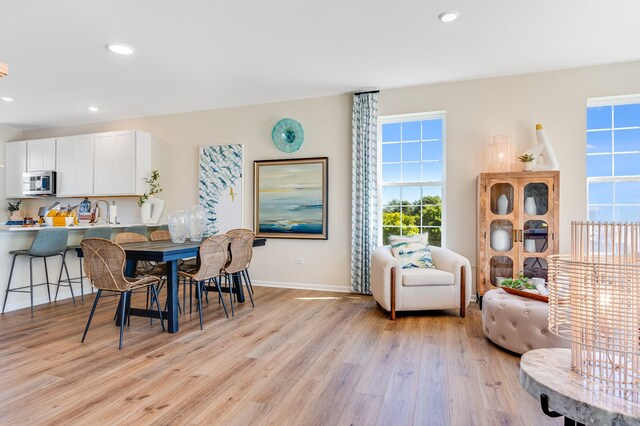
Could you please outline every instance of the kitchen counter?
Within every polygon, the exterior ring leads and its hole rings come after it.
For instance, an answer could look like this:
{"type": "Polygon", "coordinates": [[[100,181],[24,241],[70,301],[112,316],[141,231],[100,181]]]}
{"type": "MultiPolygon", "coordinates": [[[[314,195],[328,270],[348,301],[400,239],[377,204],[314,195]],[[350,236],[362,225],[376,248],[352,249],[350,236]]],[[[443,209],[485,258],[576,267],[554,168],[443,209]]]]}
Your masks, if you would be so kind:
{"type": "MultiPolygon", "coordinates": [[[[71,231],[78,230],[86,230],[94,227],[101,226],[109,226],[114,229],[126,228],[132,226],[143,225],[145,224],[138,223],[120,224],[82,224],[62,227],[44,226],[36,225],[32,226],[12,225],[0,225],[0,232],[29,232],[38,231],[43,229],[60,228],[66,228],[71,231]]],[[[163,224],[147,224],[148,227],[152,228],[157,227],[163,224]]]]}
{"type": "MultiPolygon", "coordinates": [[[[11,268],[13,256],[8,253],[13,250],[28,249],[32,242],[37,232],[43,229],[61,228],[63,227],[42,226],[0,225],[0,304],[4,299],[6,286],[11,268]]],[[[121,232],[127,227],[136,225],[136,223],[123,223],[112,225],[83,224],[78,226],[70,226],[66,227],[69,231],[68,245],[72,246],[80,244],[86,230],[98,226],[111,226],[113,234],[121,232]]],[[[21,255],[16,261],[13,279],[16,286],[29,284],[29,260],[21,255]]],[[[6,308],[6,312],[27,307],[30,305],[28,293],[11,293],[6,308]]],[[[69,251],[66,258],[70,276],[77,277],[80,271],[79,264],[75,251],[69,251]]],[[[49,275],[51,282],[57,282],[61,261],[60,257],[54,257],[48,259],[49,275]]],[[[42,266],[42,259],[34,259],[34,282],[39,283],[46,281],[45,272],[42,266]]],[[[49,303],[45,286],[34,288],[34,305],[49,303]]],[[[71,295],[68,287],[61,287],[58,300],[69,298],[71,295]]],[[[89,280],[84,280],[84,293],[88,295],[91,291],[89,280]]],[[[80,291],[78,282],[73,287],[76,294],[76,303],[80,304],[79,295],[80,291]]],[[[147,225],[152,229],[157,228],[161,224],[147,225]]],[[[54,292],[56,287],[52,286],[54,292]]]]}

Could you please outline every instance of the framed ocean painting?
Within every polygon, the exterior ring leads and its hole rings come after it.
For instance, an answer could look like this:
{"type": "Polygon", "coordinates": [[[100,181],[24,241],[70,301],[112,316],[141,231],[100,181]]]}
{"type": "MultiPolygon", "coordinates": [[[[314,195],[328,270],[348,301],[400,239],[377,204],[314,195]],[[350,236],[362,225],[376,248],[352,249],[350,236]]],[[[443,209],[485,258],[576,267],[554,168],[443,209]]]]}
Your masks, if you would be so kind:
{"type": "Polygon", "coordinates": [[[277,238],[328,239],[328,157],[323,157],[286,160],[266,160],[254,162],[254,229],[257,237],[277,238]]]}

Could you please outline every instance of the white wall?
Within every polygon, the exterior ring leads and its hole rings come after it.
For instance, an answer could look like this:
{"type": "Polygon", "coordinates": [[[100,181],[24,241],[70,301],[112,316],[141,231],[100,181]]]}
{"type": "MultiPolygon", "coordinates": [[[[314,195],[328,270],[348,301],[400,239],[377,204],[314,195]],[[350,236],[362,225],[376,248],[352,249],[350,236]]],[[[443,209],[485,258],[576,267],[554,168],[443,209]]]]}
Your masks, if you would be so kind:
{"type": "MultiPolygon", "coordinates": [[[[261,281],[310,284],[343,289],[349,285],[350,268],[351,138],[351,95],[339,96],[225,109],[194,112],[72,127],[24,132],[24,138],[56,136],[132,128],[148,131],[157,137],[151,165],[159,169],[168,211],[195,203],[197,198],[197,147],[202,145],[242,143],[246,146],[245,175],[245,226],[252,227],[253,207],[253,161],[259,159],[322,156],[329,156],[329,241],[269,240],[267,246],[257,249],[252,266],[252,278],[261,281]],[[300,151],[291,156],[277,151],[270,140],[271,127],[282,117],[296,118],[304,125],[305,143],[300,151]],[[305,265],[295,265],[294,257],[305,257],[305,265]]],[[[640,93],[640,62],[395,89],[380,91],[379,115],[388,115],[443,110],[447,110],[447,246],[467,256],[474,266],[476,257],[475,200],[475,178],[483,169],[484,150],[493,133],[510,133],[519,153],[535,143],[534,124],[542,123],[551,139],[561,167],[561,250],[568,250],[569,221],[586,218],[585,147],[585,108],[587,98],[594,97],[640,93]]]]}

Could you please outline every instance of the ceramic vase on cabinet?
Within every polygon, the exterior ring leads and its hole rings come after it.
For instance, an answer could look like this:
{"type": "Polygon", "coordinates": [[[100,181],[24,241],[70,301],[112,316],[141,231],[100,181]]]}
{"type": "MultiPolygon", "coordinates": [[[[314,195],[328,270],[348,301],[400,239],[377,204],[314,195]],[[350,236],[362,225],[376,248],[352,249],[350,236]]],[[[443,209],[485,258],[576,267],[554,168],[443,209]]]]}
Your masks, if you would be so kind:
{"type": "Polygon", "coordinates": [[[497,212],[499,215],[503,215],[507,214],[508,206],[508,200],[505,194],[501,194],[498,198],[497,203],[497,212]]]}
{"type": "Polygon", "coordinates": [[[183,210],[175,210],[168,215],[168,224],[172,242],[177,243],[184,243],[186,239],[188,232],[188,220],[187,216],[183,210]]]}
{"type": "Polygon", "coordinates": [[[508,251],[510,248],[510,236],[509,232],[501,228],[499,228],[492,231],[490,239],[490,244],[492,249],[496,251],[508,251]]]}
{"type": "Polygon", "coordinates": [[[527,197],[525,198],[524,207],[525,213],[529,215],[536,215],[537,213],[537,208],[534,197],[527,197]]]}

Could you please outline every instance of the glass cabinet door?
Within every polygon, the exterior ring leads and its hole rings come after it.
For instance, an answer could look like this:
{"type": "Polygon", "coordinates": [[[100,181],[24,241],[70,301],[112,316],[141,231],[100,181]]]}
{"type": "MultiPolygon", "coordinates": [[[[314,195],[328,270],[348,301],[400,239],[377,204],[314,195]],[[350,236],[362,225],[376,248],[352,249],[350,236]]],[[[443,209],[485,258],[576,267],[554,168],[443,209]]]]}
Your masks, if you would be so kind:
{"type": "Polygon", "coordinates": [[[525,214],[530,216],[543,215],[547,214],[549,203],[549,188],[547,184],[542,182],[533,182],[526,185],[525,184],[522,202],[523,202],[523,210],[525,214]]]}
{"type": "Polygon", "coordinates": [[[497,183],[491,186],[490,203],[491,213],[498,215],[507,215],[513,213],[514,203],[514,187],[509,183],[497,183]]]}
{"type": "Polygon", "coordinates": [[[506,256],[493,256],[490,260],[490,283],[495,286],[499,286],[502,280],[514,277],[514,265],[513,261],[510,257],[506,256]]]}

